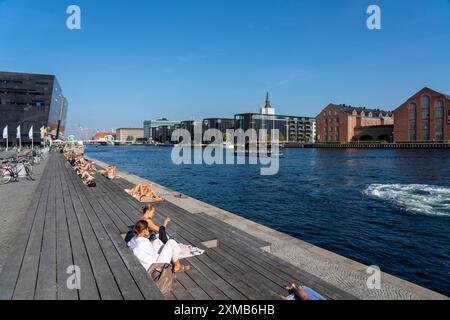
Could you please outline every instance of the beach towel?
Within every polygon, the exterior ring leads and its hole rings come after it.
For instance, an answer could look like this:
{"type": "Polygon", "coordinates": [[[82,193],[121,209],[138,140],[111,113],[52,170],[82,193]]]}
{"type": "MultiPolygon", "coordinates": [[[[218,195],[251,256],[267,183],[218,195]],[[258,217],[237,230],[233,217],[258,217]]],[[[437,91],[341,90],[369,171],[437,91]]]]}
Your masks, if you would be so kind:
{"type": "Polygon", "coordinates": [[[205,251],[201,249],[193,246],[191,245],[187,245],[179,244],[179,245],[181,249],[180,256],[179,258],[182,259],[191,257],[196,256],[202,255],[204,252],[205,251]]]}
{"type": "MultiPolygon", "coordinates": [[[[327,300],[327,299],[312,289],[307,287],[303,287],[301,288],[307,295],[309,300],[315,301],[320,300],[320,301],[327,300]]],[[[294,293],[287,296],[288,300],[300,300],[300,298],[294,293]]]]}

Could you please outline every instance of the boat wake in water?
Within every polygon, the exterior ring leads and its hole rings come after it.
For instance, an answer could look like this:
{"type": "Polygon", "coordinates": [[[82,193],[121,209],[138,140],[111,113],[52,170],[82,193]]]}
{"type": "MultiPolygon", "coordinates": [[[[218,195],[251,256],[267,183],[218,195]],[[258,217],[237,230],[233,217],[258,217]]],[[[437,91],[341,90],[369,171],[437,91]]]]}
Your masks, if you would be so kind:
{"type": "Polygon", "coordinates": [[[434,216],[445,216],[450,217],[450,188],[438,186],[414,184],[373,184],[363,191],[364,194],[372,198],[390,203],[410,213],[434,216]]]}

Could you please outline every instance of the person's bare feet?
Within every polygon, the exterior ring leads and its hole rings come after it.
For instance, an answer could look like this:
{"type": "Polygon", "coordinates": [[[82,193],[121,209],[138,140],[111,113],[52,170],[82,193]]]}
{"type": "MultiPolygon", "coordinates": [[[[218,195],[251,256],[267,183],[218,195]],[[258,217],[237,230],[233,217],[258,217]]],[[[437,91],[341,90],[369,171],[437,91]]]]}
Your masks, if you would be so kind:
{"type": "Polygon", "coordinates": [[[163,226],[166,227],[168,226],[168,223],[172,220],[168,217],[166,217],[163,222],[163,226]]]}
{"type": "Polygon", "coordinates": [[[297,288],[297,287],[295,283],[293,283],[289,286],[286,286],[285,289],[286,291],[290,291],[298,289],[297,288]]]}
{"type": "Polygon", "coordinates": [[[183,265],[179,264],[181,265],[177,268],[174,267],[173,272],[175,273],[179,273],[186,272],[192,268],[188,265],[183,265]]]}

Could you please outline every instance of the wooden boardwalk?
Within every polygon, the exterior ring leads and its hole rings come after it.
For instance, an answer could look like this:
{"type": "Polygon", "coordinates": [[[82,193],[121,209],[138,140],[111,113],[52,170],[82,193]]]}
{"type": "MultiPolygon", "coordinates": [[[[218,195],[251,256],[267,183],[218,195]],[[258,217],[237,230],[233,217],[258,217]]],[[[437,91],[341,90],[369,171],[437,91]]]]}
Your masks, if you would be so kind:
{"type": "Polygon", "coordinates": [[[164,216],[172,218],[168,230],[170,236],[181,243],[194,245],[206,250],[204,255],[187,259],[183,262],[192,266],[187,273],[176,274],[173,291],[163,296],[123,241],[123,236],[140,216],[141,204],[122,190],[132,185],[124,179],[110,181],[97,174],[97,188],[87,188],[60,154],[52,153],[27,215],[27,220],[18,236],[15,246],[0,275],[0,300],[22,299],[29,300],[119,300],[166,299],[189,300],[219,300],[240,299],[263,300],[277,299],[277,295],[285,293],[282,287],[294,281],[310,287],[331,299],[356,299],[355,297],[284,261],[263,250],[269,244],[203,213],[193,214],[169,202],[156,203],[158,214],[155,219],[159,224],[164,216]],[[79,266],[81,287],[74,290],[68,288],[67,281],[71,275],[69,266],[79,266]]]}

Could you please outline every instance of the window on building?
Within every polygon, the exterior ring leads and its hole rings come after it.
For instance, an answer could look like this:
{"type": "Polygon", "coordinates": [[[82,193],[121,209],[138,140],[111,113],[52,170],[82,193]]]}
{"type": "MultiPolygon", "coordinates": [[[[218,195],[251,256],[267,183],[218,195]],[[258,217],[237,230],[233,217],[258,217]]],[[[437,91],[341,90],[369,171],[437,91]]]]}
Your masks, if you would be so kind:
{"type": "Polygon", "coordinates": [[[429,141],[429,133],[427,132],[422,132],[421,139],[423,141],[429,141]]]}
{"type": "Polygon", "coordinates": [[[411,103],[409,106],[409,119],[416,119],[416,113],[417,105],[415,103],[411,103]]]}
{"type": "Polygon", "coordinates": [[[411,132],[409,136],[409,140],[412,141],[416,141],[416,133],[415,132],[411,132]]]}
{"type": "Polygon", "coordinates": [[[423,96],[422,101],[422,108],[425,109],[429,109],[430,107],[430,97],[426,95],[427,96],[423,96]]]}
{"type": "Polygon", "coordinates": [[[415,130],[416,128],[416,121],[410,121],[409,124],[409,129],[415,130]]]}
{"type": "Polygon", "coordinates": [[[429,125],[428,121],[424,121],[423,123],[422,121],[422,129],[424,130],[428,130],[429,129],[429,125]]]}
{"type": "Polygon", "coordinates": [[[422,114],[422,119],[429,119],[429,111],[423,111],[422,114]]]}
{"type": "Polygon", "coordinates": [[[443,118],[444,114],[444,102],[442,100],[438,100],[436,103],[435,118],[443,118]]]}
{"type": "Polygon", "coordinates": [[[437,131],[435,135],[435,139],[439,141],[440,141],[444,140],[444,136],[442,131],[437,131]]]}
{"type": "Polygon", "coordinates": [[[438,129],[442,129],[443,127],[443,120],[441,119],[438,120],[438,118],[435,123],[435,128],[438,129]]]}

